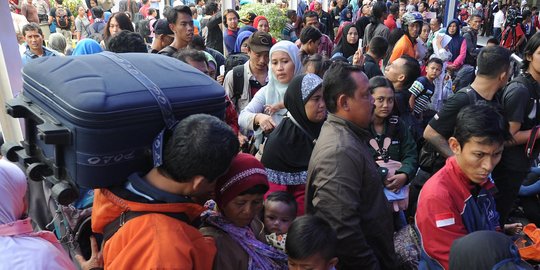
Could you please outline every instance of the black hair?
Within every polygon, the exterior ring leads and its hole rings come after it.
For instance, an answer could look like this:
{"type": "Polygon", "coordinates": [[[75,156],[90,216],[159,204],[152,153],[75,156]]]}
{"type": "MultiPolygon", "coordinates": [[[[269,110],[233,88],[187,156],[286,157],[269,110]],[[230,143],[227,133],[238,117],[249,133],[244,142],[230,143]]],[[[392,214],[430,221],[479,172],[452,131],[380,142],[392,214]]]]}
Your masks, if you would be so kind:
{"type": "Polygon", "coordinates": [[[276,191],[269,194],[266,199],[267,202],[280,202],[284,203],[289,206],[292,207],[292,213],[296,216],[298,205],[297,201],[296,201],[294,196],[290,193],[285,191],[276,191]]]}
{"type": "Polygon", "coordinates": [[[318,14],[314,11],[308,11],[303,14],[303,21],[304,25],[306,23],[306,19],[309,17],[316,17],[318,21],[319,17],[318,14]]]}
{"type": "Polygon", "coordinates": [[[188,117],[179,122],[173,131],[168,134],[163,149],[163,163],[158,169],[160,173],[173,179],[178,182],[185,182],[198,175],[205,177],[209,182],[213,182],[220,176],[228,170],[232,160],[238,152],[239,146],[238,138],[226,123],[214,116],[203,114],[196,114],[188,117]],[[207,165],[212,163],[212,167],[207,165]]]}
{"type": "Polygon", "coordinates": [[[429,10],[429,4],[427,2],[423,1],[422,1],[418,4],[419,6],[422,5],[424,6],[426,10],[429,10]]]}
{"type": "Polygon", "coordinates": [[[496,38],[492,37],[493,38],[489,38],[486,42],[486,44],[492,43],[491,44],[499,45],[499,42],[496,38]]]}
{"type": "Polygon", "coordinates": [[[369,81],[369,90],[372,95],[373,93],[373,91],[377,88],[382,87],[386,87],[391,88],[394,93],[395,91],[393,84],[385,77],[383,76],[374,76],[376,77],[372,77],[369,81]]]}
{"type": "Polygon", "coordinates": [[[223,14],[224,14],[223,17],[222,22],[225,27],[228,27],[227,22],[226,16],[230,13],[232,13],[236,16],[239,21],[240,17],[237,11],[233,9],[226,9],[223,14]]]}
{"type": "Polygon", "coordinates": [[[473,137],[482,138],[481,144],[493,144],[497,143],[502,145],[505,142],[512,139],[512,136],[509,132],[509,122],[492,106],[484,104],[480,104],[478,105],[470,105],[461,109],[457,116],[455,129],[453,135],[462,147],[473,137]]]}
{"type": "Polygon", "coordinates": [[[259,194],[257,195],[264,194],[268,191],[269,187],[267,185],[259,184],[241,192],[238,196],[245,195],[252,195],[259,194]]]}
{"type": "Polygon", "coordinates": [[[40,26],[36,23],[32,22],[23,26],[22,31],[22,35],[25,36],[27,31],[37,31],[43,38],[44,36],[40,26]]]}
{"type": "Polygon", "coordinates": [[[540,32],[537,32],[532,36],[526,44],[525,49],[524,47],[522,67],[525,71],[526,70],[528,69],[531,61],[530,61],[526,58],[530,56],[531,60],[534,53],[540,46],[540,32]]]}
{"type": "Polygon", "coordinates": [[[217,3],[212,1],[213,2],[206,3],[205,8],[205,14],[208,15],[212,15],[217,12],[218,8],[218,4],[217,3]]]}
{"type": "Polygon", "coordinates": [[[376,58],[380,58],[384,57],[387,53],[388,48],[389,46],[388,42],[385,37],[379,36],[374,36],[370,41],[368,51],[374,54],[376,58]]]}
{"type": "Polygon", "coordinates": [[[532,12],[529,10],[524,10],[522,13],[522,18],[523,20],[527,18],[532,16],[532,12]]]}
{"type": "Polygon", "coordinates": [[[58,5],[62,5],[63,4],[63,0],[55,0],[55,1],[58,5]]]}
{"type": "Polygon", "coordinates": [[[132,23],[128,16],[123,12],[117,12],[112,15],[109,19],[105,28],[104,27],[104,31],[103,35],[105,40],[109,40],[111,38],[111,34],[109,28],[110,28],[110,24],[113,18],[115,19],[115,20],[118,24],[121,30],[127,30],[133,32],[134,32],[133,24],[132,23]]]}
{"type": "Polygon", "coordinates": [[[474,14],[470,15],[469,20],[470,21],[474,18],[476,17],[481,19],[482,21],[482,17],[481,15],[477,13],[472,13],[474,14]]]}
{"type": "Polygon", "coordinates": [[[319,29],[316,28],[311,26],[309,26],[304,28],[303,28],[300,34],[300,37],[299,37],[302,44],[306,44],[307,43],[311,40],[315,42],[315,41],[319,40],[322,36],[322,34],[319,29]]]}
{"type": "Polygon", "coordinates": [[[150,1],[148,0],[142,0],[142,4],[145,5],[150,1]]]}
{"type": "Polygon", "coordinates": [[[178,18],[178,14],[180,13],[184,13],[186,15],[190,15],[188,16],[192,17],[192,13],[190,8],[188,6],[182,5],[183,6],[178,6],[168,9],[168,11],[166,12],[164,12],[168,23],[171,24],[175,24],[178,18]]]}
{"type": "Polygon", "coordinates": [[[477,57],[477,75],[484,76],[490,78],[495,78],[504,72],[508,72],[510,64],[510,60],[511,52],[507,49],[503,47],[499,46],[489,46],[481,49],[477,57]]]}
{"type": "Polygon", "coordinates": [[[297,16],[297,12],[294,10],[287,10],[286,13],[286,17],[292,20],[293,17],[296,16],[297,16]]]}
{"type": "Polygon", "coordinates": [[[309,215],[305,215],[294,220],[288,230],[285,247],[289,258],[297,260],[309,258],[314,255],[320,254],[326,261],[329,261],[335,257],[337,246],[337,234],[327,221],[320,217],[309,215]]]}
{"type": "Polygon", "coordinates": [[[409,89],[416,79],[421,76],[421,71],[419,63],[417,60],[407,55],[403,55],[399,58],[405,59],[406,60],[402,67],[405,77],[405,79],[403,83],[404,87],[404,89],[409,89]]]}
{"type": "Polygon", "coordinates": [[[198,50],[205,50],[206,48],[205,42],[203,37],[199,35],[194,35],[192,40],[190,44],[190,47],[198,50]]]}
{"type": "Polygon", "coordinates": [[[315,54],[307,57],[303,60],[302,65],[304,67],[304,71],[306,70],[308,66],[313,66],[315,70],[315,74],[322,78],[332,63],[333,62],[329,59],[319,54],[315,54]]]}
{"type": "Polygon", "coordinates": [[[103,16],[104,12],[102,8],[98,6],[92,8],[92,13],[94,14],[95,18],[101,18],[99,19],[103,18],[103,16]]]}
{"type": "Polygon", "coordinates": [[[440,58],[434,57],[431,58],[427,61],[426,66],[427,66],[431,63],[435,63],[441,66],[442,69],[443,65],[443,61],[440,58]]]}
{"type": "Polygon", "coordinates": [[[388,48],[386,56],[384,62],[385,66],[387,64],[390,57],[397,42],[404,34],[404,31],[400,28],[395,27],[392,31],[390,31],[388,38],[388,48]]]}
{"type": "Polygon", "coordinates": [[[144,40],[142,36],[138,33],[132,32],[127,30],[123,30],[111,38],[108,43],[107,50],[112,52],[119,53],[135,52],[148,53],[148,49],[144,40]]]}
{"type": "Polygon", "coordinates": [[[387,7],[385,3],[381,1],[378,1],[373,4],[372,9],[372,16],[370,16],[370,30],[367,37],[369,39],[374,36],[374,33],[378,25],[382,23],[381,20],[383,17],[386,12],[387,14],[387,7]]]}
{"type": "Polygon", "coordinates": [[[193,49],[182,49],[184,50],[180,50],[174,54],[173,53],[173,57],[186,63],[190,60],[196,62],[205,62],[208,66],[208,62],[205,54],[201,51],[193,49]]]}
{"type": "Polygon", "coordinates": [[[338,61],[333,63],[324,75],[322,88],[323,90],[323,95],[327,108],[330,113],[335,113],[337,110],[337,100],[341,94],[351,97],[353,96],[357,88],[356,82],[354,80],[350,75],[354,72],[363,72],[361,67],[352,65],[341,61],[338,61]]]}
{"type": "Polygon", "coordinates": [[[389,13],[395,16],[396,17],[398,16],[399,12],[399,5],[400,4],[394,3],[390,6],[389,11],[389,13]]]}

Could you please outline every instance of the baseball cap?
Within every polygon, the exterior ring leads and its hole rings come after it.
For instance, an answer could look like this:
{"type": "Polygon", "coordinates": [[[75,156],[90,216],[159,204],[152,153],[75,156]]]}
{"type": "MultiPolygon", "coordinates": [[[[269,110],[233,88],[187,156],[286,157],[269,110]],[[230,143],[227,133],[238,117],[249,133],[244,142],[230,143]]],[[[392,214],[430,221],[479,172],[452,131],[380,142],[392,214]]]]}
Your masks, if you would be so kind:
{"type": "Polygon", "coordinates": [[[257,15],[256,14],[252,12],[249,12],[241,18],[240,21],[241,22],[244,24],[254,23],[253,22],[257,15]]]}
{"type": "Polygon", "coordinates": [[[249,49],[257,53],[270,51],[271,48],[273,44],[272,43],[272,37],[268,33],[260,31],[257,31],[250,36],[249,41],[249,49]]]}
{"type": "Polygon", "coordinates": [[[172,30],[170,29],[168,21],[165,19],[158,19],[154,24],[154,30],[155,34],[159,35],[163,34],[168,35],[172,35],[174,34],[172,30]]]}

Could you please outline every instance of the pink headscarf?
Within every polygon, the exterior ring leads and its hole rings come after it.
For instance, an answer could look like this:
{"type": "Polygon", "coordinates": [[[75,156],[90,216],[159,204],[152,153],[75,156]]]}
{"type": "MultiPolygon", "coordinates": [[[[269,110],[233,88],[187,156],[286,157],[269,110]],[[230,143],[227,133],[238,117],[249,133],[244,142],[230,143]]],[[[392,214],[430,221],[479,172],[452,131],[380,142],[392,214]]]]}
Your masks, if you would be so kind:
{"type": "Polygon", "coordinates": [[[75,269],[75,267],[53,233],[48,231],[34,232],[32,226],[30,218],[22,219],[25,209],[24,197],[27,189],[27,182],[25,174],[14,164],[3,158],[0,161],[0,197],[2,201],[0,204],[0,261],[5,269],[17,268],[24,269],[75,269]]]}
{"type": "Polygon", "coordinates": [[[264,16],[260,15],[256,17],[255,18],[253,24],[254,28],[258,28],[259,21],[264,20],[266,20],[268,23],[269,25],[269,22],[267,18],[264,16]]]}

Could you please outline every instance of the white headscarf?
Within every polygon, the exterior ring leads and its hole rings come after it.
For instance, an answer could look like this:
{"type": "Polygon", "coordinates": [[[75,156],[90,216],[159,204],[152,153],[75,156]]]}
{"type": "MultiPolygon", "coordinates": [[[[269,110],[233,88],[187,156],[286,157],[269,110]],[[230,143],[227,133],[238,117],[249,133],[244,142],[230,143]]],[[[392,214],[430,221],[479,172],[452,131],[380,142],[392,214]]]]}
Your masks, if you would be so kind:
{"type": "MultiPolygon", "coordinates": [[[[283,102],[285,93],[289,84],[283,84],[278,81],[273,72],[271,68],[269,68],[269,81],[266,86],[265,97],[266,104],[272,105],[278,103],[283,102]]],[[[291,59],[295,67],[294,74],[291,78],[297,75],[301,74],[302,68],[301,60],[300,60],[298,47],[293,43],[289,41],[284,40],[279,42],[272,46],[269,55],[271,60],[273,52],[281,51],[287,53],[291,59]]]]}
{"type": "Polygon", "coordinates": [[[0,235],[0,269],[75,269],[75,267],[52,232],[46,231],[33,233],[30,219],[20,220],[25,211],[24,197],[27,189],[27,182],[25,174],[14,164],[3,158],[0,161],[0,229],[5,228],[19,228],[13,232],[0,235]]]}
{"type": "Polygon", "coordinates": [[[22,170],[14,164],[2,158],[0,161],[0,196],[1,200],[0,207],[0,224],[7,224],[19,220],[22,216],[25,210],[25,205],[23,199],[27,189],[27,184],[26,177],[22,170]]]}

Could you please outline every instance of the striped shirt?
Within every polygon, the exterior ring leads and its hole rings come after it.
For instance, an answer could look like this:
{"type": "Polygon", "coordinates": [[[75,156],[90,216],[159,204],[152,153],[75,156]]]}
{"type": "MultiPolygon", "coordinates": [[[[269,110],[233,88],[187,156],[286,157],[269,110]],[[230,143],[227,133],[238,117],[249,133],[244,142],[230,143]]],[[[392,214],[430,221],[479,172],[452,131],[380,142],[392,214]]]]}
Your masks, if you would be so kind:
{"type": "Polygon", "coordinates": [[[416,97],[415,103],[413,111],[416,114],[420,114],[428,109],[431,98],[434,92],[435,87],[433,83],[428,80],[425,76],[421,76],[412,85],[409,89],[409,91],[412,95],[416,97]]]}

